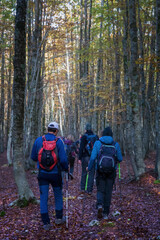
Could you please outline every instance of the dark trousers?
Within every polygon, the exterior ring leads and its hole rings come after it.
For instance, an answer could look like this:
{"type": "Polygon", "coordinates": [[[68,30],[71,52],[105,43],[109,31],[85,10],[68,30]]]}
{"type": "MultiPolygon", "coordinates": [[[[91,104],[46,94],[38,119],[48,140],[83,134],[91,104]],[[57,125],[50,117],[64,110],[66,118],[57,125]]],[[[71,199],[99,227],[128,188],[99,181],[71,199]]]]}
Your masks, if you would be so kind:
{"type": "Polygon", "coordinates": [[[108,215],[110,211],[111,200],[112,196],[113,186],[115,181],[116,175],[116,170],[113,172],[114,173],[107,176],[102,174],[100,174],[97,172],[96,180],[97,190],[97,205],[102,205],[103,209],[103,213],[108,215]]]}
{"type": "MultiPolygon", "coordinates": [[[[85,188],[87,173],[86,168],[88,167],[88,163],[90,158],[89,156],[82,158],[82,168],[81,183],[81,190],[85,190],[85,188]]],[[[95,165],[89,173],[87,188],[87,192],[92,192],[94,183],[95,167],[95,165]]]]}

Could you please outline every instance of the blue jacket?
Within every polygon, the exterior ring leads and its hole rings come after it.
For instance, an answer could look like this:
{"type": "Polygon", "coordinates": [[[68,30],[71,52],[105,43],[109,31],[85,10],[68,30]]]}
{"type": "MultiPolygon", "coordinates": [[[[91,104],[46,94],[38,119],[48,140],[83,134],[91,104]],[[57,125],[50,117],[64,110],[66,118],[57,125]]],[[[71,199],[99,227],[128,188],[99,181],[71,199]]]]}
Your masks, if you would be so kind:
{"type": "MultiPolygon", "coordinates": [[[[97,157],[98,157],[98,155],[102,144],[99,140],[97,141],[96,141],[93,147],[92,153],[90,159],[88,167],[89,172],[90,171],[94,165],[95,162],[97,157]]],[[[116,149],[116,156],[118,161],[121,162],[123,158],[122,159],[122,155],[120,147],[118,143],[116,141],[115,145],[116,149]]],[[[100,138],[101,141],[107,144],[111,144],[113,142],[113,138],[110,136],[104,136],[100,138]]]]}
{"type": "MultiPolygon", "coordinates": [[[[60,164],[61,168],[63,171],[67,171],[68,169],[68,162],[65,150],[64,149],[64,145],[61,139],[59,137],[56,144],[58,152],[58,160],[60,164]]],[[[39,151],[42,147],[43,143],[42,136],[36,139],[33,146],[31,154],[31,159],[35,161],[37,161],[37,166],[39,169],[38,154],[39,151]]],[[[55,135],[51,133],[47,133],[45,136],[46,140],[51,141],[53,141],[56,137],[55,135]]],[[[57,164],[53,169],[53,170],[48,173],[58,173],[58,171],[57,164]]],[[[47,171],[41,170],[42,171],[46,172],[47,171]]]]}

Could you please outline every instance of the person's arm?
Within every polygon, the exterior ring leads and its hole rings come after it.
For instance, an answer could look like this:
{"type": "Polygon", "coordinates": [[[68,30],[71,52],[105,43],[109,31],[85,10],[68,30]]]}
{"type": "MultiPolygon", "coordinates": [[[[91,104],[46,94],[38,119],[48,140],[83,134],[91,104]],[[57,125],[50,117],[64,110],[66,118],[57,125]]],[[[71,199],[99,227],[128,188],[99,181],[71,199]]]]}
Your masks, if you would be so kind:
{"type": "Polygon", "coordinates": [[[66,153],[64,147],[64,145],[61,139],[59,139],[58,138],[57,143],[58,156],[60,163],[60,167],[61,165],[62,170],[67,171],[68,169],[68,161],[66,153]]]}
{"type": "Polygon", "coordinates": [[[116,145],[116,149],[117,157],[116,155],[118,162],[121,162],[123,159],[120,147],[118,143],[116,143],[115,147],[116,145]]]}
{"type": "Polygon", "coordinates": [[[38,140],[40,143],[40,139],[38,139],[40,138],[36,139],[33,145],[31,155],[31,159],[34,161],[38,161],[38,149],[39,151],[38,146],[38,140]]]}
{"type": "Polygon", "coordinates": [[[93,167],[96,159],[98,155],[99,150],[99,146],[98,141],[96,141],[93,147],[93,148],[89,162],[88,167],[88,171],[90,171],[93,167]]]}

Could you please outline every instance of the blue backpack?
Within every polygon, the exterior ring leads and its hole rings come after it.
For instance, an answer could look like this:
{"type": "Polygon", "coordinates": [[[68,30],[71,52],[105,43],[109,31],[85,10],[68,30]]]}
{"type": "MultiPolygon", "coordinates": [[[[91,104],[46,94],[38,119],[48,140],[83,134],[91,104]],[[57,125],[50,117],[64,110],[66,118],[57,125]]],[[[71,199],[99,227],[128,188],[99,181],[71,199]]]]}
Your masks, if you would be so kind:
{"type": "Polygon", "coordinates": [[[89,156],[91,156],[91,152],[92,152],[95,141],[99,139],[98,138],[97,135],[91,134],[93,135],[90,135],[86,134],[87,144],[85,148],[89,156]]]}
{"type": "Polygon", "coordinates": [[[102,144],[100,150],[97,161],[97,169],[99,173],[109,174],[113,172],[115,170],[116,162],[116,151],[115,142],[110,143],[112,144],[107,144],[99,140],[102,144]]]}

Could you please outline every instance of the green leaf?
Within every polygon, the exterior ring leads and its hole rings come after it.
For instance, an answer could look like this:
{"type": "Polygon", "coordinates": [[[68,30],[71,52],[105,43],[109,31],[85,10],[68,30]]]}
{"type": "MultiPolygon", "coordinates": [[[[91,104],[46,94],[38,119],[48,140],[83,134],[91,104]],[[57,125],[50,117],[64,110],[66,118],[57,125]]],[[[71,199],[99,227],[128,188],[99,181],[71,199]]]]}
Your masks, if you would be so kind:
{"type": "Polygon", "coordinates": [[[115,225],[115,223],[113,222],[109,222],[108,221],[107,226],[112,227],[116,226],[115,225]]]}
{"type": "Polygon", "coordinates": [[[4,217],[6,213],[4,212],[6,211],[1,211],[0,213],[0,217],[4,217]]]}

